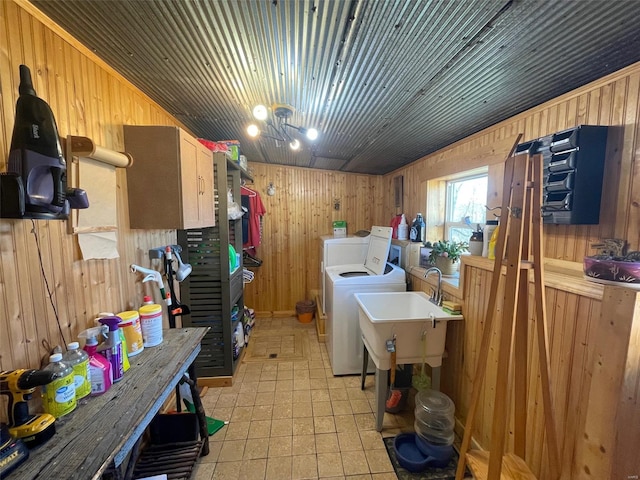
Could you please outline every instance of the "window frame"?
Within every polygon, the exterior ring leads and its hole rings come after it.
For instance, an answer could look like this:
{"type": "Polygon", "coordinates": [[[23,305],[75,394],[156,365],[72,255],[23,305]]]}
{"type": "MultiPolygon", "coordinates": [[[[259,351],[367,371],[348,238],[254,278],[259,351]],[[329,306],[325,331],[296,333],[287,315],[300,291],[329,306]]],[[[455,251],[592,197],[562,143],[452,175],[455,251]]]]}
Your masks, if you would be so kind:
{"type": "MultiPolygon", "coordinates": [[[[482,178],[486,179],[487,189],[488,194],[489,182],[488,171],[484,171],[462,176],[445,180],[445,199],[443,229],[443,240],[452,240],[451,230],[454,228],[459,228],[470,229],[469,238],[475,227],[472,223],[471,227],[462,221],[457,221],[451,220],[452,216],[450,209],[453,199],[453,184],[482,178]]],[[[486,223],[486,213],[485,216],[479,223],[486,223]]],[[[485,199],[485,208],[486,206],[486,197],[485,199]]]]}

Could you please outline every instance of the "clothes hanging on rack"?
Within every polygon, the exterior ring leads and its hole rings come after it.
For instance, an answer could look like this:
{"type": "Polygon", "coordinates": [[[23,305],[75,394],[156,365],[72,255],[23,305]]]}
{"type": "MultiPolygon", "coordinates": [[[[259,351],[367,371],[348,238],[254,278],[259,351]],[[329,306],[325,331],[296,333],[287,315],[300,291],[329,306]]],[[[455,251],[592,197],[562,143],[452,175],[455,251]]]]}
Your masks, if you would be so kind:
{"type": "Polygon", "coordinates": [[[243,185],[241,188],[242,206],[248,208],[248,213],[243,216],[243,249],[247,250],[255,256],[255,248],[259,246],[261,242],[261,219],[266,212],[259,193],[243,185]]]}

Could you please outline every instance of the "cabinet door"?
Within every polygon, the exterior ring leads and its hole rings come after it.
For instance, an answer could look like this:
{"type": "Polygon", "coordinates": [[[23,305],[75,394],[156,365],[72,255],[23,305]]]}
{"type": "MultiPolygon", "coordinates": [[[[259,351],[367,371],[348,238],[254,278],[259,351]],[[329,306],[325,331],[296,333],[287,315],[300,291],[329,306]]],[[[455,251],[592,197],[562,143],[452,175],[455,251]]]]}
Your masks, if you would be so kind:
{"type": "MultiPolygon", "coordinates": [[[[202,187],[198,172],[198,151],[197,140],[194,139],[181,132],[180,139],[181,183],[182,193],[181,197],[183,220],[183,229],[195,228],[200,226],[199,201],[201,196],[200,194],[202,187]]],[[[176,199],[178,196],[178,192],[176,192],[176,199]]]]}
{"type": "MultiPolygon", "coordinates": [[[[200,185],[199,206],[200,226],[204,227],[215,226],[214,197],[214,178],[213,157],[212,152],[199,144],[198,153],[198,173],[200,185]]],[[[227,192],[220,192],[222,194],[227,192]]]]}

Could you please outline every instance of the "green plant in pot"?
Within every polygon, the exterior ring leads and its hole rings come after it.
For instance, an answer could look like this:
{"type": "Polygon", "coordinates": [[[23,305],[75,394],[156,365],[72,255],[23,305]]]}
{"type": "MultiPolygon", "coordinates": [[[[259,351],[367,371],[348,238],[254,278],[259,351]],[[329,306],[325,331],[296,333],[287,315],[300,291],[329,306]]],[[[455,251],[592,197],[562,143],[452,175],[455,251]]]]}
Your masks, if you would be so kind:
{"type": "Polygon", "coordinates": [[[463,253],[467,251],[469,247],[467,242],[456,242],[446,240],[442,241],[437,241],[431,245],[432,250],[429,256],[429,262],[439,268],[444,275],[453,275],[457,270],[460,258],[463,253]]]}

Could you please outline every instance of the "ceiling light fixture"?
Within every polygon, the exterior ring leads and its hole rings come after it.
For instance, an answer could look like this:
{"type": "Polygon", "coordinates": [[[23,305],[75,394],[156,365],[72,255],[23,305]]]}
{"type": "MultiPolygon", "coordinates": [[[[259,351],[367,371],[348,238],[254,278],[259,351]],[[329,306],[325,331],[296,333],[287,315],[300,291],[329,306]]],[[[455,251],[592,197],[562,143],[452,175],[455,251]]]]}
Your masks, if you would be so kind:
{"type": "Polygon", "coordinates": [[[299,149],[301,145],[299,140],[291,136],[287,129],[292,129],[297,131],[312,141],[317,139],[318,135],[318,131],[314,128],[307,128],[293,125],[288,122],[295,110],[292,106],[285,104],[272,104],[271,111],[274,118],[269,118],[269,113],[267,108],[263,105],[257,105],[252,112],[255,119],[263,123],[262,129],[255,123],[250,124],[247,128],[247,132],[250,137],[260,137],[276,140],[276,142],[288,142],[291,149],[295,151],[299,149]]]}

